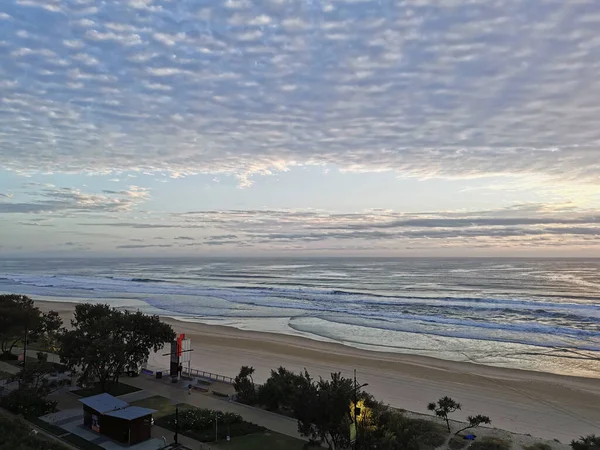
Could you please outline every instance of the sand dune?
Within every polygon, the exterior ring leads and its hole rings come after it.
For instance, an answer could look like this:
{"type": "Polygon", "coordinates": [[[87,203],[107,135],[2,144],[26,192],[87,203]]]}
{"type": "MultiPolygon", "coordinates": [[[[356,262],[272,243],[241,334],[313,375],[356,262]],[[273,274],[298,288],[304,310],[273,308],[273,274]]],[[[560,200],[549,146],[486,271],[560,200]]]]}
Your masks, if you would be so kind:
{"type": "MultiPolygon", "coordinates": [[[[409,355],[365,351],[342,345],[291,336],[244,331],[226,327],[206,325],[163,318],[179,333],[185,333],[192,341],[193,355],[191,367],[234,377],[241,365],[250,365],[256,368],[255,380],[262,383],[268,376],[270,369],[280,366],[296,371],[306,368],[313,376],[326,376],[333,371],[339,371],[349,377],[356,368],[360,383],[370,383],[366,389],[378,398],[393,406],[421,413],[426,413],[426,403],[447,394],[463,404],[463,410],[456,414],[456,419],[463,420],[469,415],[481,413],[491,417],[493,426],[514,432],[567,442],[582,435],[600,433],[600,380],[492,367],[409,355]]],[[[59,310],[67,323],[74,307],[72,303],[38,302],[39,308],[59,310]]],[[[160,368],[169,366],[167,358],[160,352],[151,356],[149,364],[160,368]]]]}

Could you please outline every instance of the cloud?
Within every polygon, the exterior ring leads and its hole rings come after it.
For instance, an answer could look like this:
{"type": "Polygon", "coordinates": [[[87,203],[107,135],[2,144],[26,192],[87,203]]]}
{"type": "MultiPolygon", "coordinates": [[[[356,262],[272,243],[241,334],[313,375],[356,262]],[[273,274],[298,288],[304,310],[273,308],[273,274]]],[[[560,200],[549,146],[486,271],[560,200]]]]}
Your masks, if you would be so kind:
{"type": "MultiPolygon", "coordinates": [[[[65,213],[106,212],[121,212],[130,210],[148,197],[148,191],[133,185],[130,190],[120,191],[106,191],[102,194],[86,193],[74,188],[57,188],[50,185],[30,194],[34,198],[29,201],[20,201],[0,202],[0,213],[29,214],[54,213],[59,212],[65,213]]],[[[27,183],[24,187],[29,188],[39,187],[39,183],[27,183]]]]}
{"type": "Polygon", "coordinates": [[[134,170],[183,176],[196,173],[237,175],[241,186],[251,186],[253,176],[273,174],[296,166],[321,165],[348,171],[394,171],[404,177],[435,178],[516,177],[520,182],[534,177],[547,185],[600,185],[599,143],[600,87],[597,58],[600,39],[597,32],[598,2],[550,0],[537,3],[535,17],[531,16],[529,0],[473,0],[468,2],[417,0],[385,5],[369,1],[341,0],[291,11],[281,3],[240,0],[213,3],[200,11],[195,1],[158,2],[143,0],[107,2],[100,8],[91,3],[59,0],[20,0],[7,3],[1,16],[3,55],[15,55],[2,60],[3,93],[0,114],[4,117],[0,153],[3,168],[23,173],[58,172],[108,173],[134,170]]]}
{"type": "Polygon", "coordinates": [[[120,249],[135,249],[156,248],[169,248],[173,246],[169,244],[162,244],[158,245],[148,244],[147,245],[141,244],[139,245],[133,244],[129,245],[119,245],[115,248],[120,249]]]}

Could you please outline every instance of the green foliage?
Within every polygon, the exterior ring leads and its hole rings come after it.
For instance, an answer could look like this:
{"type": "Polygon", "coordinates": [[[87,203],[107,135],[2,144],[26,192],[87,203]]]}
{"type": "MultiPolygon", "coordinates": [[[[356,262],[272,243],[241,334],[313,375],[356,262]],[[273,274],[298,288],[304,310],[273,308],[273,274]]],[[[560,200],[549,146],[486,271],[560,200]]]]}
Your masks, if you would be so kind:
{"type": "Polygon", "coordinates": [[[445,396],[446,397],[441,398],[435,403],[428,403],[428,410],[433,412],[439,417],[445,420],[447,427],[449,433],[451,430],[448,415],[456,411],[461,409],[461,405],[449,397],[445,396]]]}
{"type": "Polygon", "coordinates": [[[474,441],[470,446],[470,450],[510,450],[511,446],[509,442],[503,440],[498,438],[489,437],[485,437],[478,441],[474,441]]]}
{"type": "Polygon", "coordinates": [[[109,380],[117,382],[121,373],[129,367],[136,368],[149,358],[150,350],[157,351],[163,347],[165,343],[174,340],[176,335],[171,326],[160,321],[158,315],[150,316],[137,312],[122,311],[104,304],[78,304],[75,309],[74,318],[71,322],[72,329],[63,333],[59,341],[61,361],[71,368],[80,367],[82,371],[79,381],[85,384],[97,379],[102,390],[106,390],[109,380]]]}
{"type": "Polygon", "coordinates": [[[466,447],[469,442],[467,441],[463,438],[455,435],[450,440],[448,444],[448,446],[450,450],[460,450],[466,447]]]}
{"type": "Polygon", "coordinates": [[[577,440],[573,440],[570,444],[573,450],[600,450],[600,436],[592,435],[588,435],[577,440]]]}
{"type": "Polygon", "coordinates": [[[238,375],[235,377],[233,385],[237,395],[237,401],[244,404],[253,405],[257,403],[257,394],[252,375],[255,371],[253,367],[246,366],[242,366],[238,375]]]}
{"type": "Polygon", "coordinates": [[[346,447],[349,443],[350,433],[350,405],[354,397],[354,385],[351,379],[342,377],[340,373],[331,373],[331,380],[320,379],[316,384],[305,370],[303,375],[298,378],[297,393],[294,397],[293,406],[293,415],[298,421],[298,430],[300,434],[314,441],[327,444],[330,449],[346,447]]]}
{"type": "MultiPolygon", "coordinates": [[[[218,439],[225,439],[228,434],[231,437],[240,436],[264,431],[266,428],[244,421],[240,415],[233,413],[226,413],[219,411],[197,408],[189,408],[184,410],[180,410],[178,415],[179,421],[179,432],[187,436],[202,442],[210,442],[215,440],[215,432],[218,431],[218,439]]],[[[173,413],[157,419],[156,424],[175,432],[175,424],[176,414],[173,413]]]]}
{"type": "Polygon", "coordinates": [[[26,296],[10,294],[12,295],[0,295],[0,350],[5,355],[9,355],[17,344],[24,339],[27,331],[28,339],[33,340],[39,339],[44,336],[58,331],[62,324],[62,321],[56,312],[52,311],[46,314],[42,314],[39,308],[35,307],[33,300],[26,296]]]}
{"type": "Polygon", "coordinates": [[[400,411],[380,405],[373,408],[372,425],[359,434],[359,450],[365,450],[375,448],[386,450],[432,450],[444,444],[447,434],[443,427],[430,421],[418,419],[411,419],[407,417],[400,411]]]}
{"type": "Polygon", "coordinates": [[[540,442],[535,443],[528,446],[523,446],[523,450],[552,450],[552,448],[549,444],[540,442]]]}
{"type": "Polygon", "coordinates": [[[2,438],[0,441],[0,450],[67,450],[67,447],[45,437],[40,433],[35,434],[32,430],[32,428],[20,420],[2,415],[0,415],[0,435],[2,438]]]}
{"type": "Polygon", "coordinates": [[[490,425],[491,423],[491,419],[487,416],[481,415],[477,415],[475,416],[468,416],[467,420],[468,422],[467,426],[464,427],[456,432],[455,435],[458,435],[459,433],[468,429],[479,427],[481,425],[485,424],[490,425]]]}
{"type": "Polygon", "coordinates": [[[33,390],[37,391],[38,395],[44,397],[48,395],[60,385],[56,380],[49,379],[49,376],[58,374],[57,365],[44,361],[28,362],[14,378],[21,380],[21,385],[33,390]]]}
{"type": "Polygon", "coordinates": [[[48,400],[36,389],[24,387],[13,391],[7,395],[0,398],[0,405],[15,414],[21,415],[27,418],[36,418],[55,411],[57,402],[48,400]]]}
{"type": "Polygon", "coordinates": [[[447,436],[444,427],[427,420],[419,419],[408,419],[409,426],[418,434],[416,439],[420,450],[435,449],[445,443],[447,436]]]}
{"type": "Polygon", "coordinates": [[[271,375],[265,384],[261,386],[258,392],[258,403],[263,406],[268,410],[276,412],[289,413],[293,410],[294,401],[299,387],[304,381],[302,375],[296,374],[280,366],[277,371],[272,370],[271,375]]]}

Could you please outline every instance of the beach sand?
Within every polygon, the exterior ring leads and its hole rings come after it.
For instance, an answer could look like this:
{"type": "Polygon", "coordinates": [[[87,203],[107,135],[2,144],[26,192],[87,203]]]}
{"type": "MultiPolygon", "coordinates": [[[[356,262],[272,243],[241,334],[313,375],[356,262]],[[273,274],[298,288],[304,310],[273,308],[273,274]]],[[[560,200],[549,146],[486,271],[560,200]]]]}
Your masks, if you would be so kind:
{"type": "MultiPolygon", "coordinates": [[[[564,443],[583,435],[600,433],[600,379],[582,378],[448,361],[419,356],[367,351],[339,344],[323,342],[295,336],[237,330],[233,328],[179,321],[164,316],[163,321],[171,324],[177,333],[184,333],[191,339],[193,352],[191,366],[197,369],[234,377],[242,364],[256,368],[255,381],[261,384],[269,375],[270,370],[282,366],[294,371],[300,371],[306,368],[313,377],[328,377],[330,373],[339,371],[350,378],[356,368],[358,382],[370,384],[365,389],[379,399],[392,406],[419,413],[426,413],[426,405],[447,394],[463,405],[463,409],[453,415],[456,420],[465,420],[468,415],[483,414],[491,417],[493,427],[550,440],[557,439],[564,443]]],[[[70,321],[75,303],[35,302],[42,311],[52,310],[59,311],[66,325],[70,321]]],[[[168,357],[162,355],[171,349],[166,349],[150,356],[149,366],[156,368],[168,368],[168,357]]]]}

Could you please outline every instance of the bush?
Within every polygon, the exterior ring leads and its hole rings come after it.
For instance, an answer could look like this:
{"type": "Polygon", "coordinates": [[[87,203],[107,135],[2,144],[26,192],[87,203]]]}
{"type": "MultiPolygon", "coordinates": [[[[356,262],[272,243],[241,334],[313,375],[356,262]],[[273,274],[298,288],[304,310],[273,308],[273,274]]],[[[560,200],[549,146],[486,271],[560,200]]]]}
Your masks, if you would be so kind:
{"type": "Polygon", "coordinates": [[[26,418],[36,418],[51,413],[55,411],[57,402],[48,400],[42,396],[34,389],[23,388],[15,390],[0,399],[0,406],[4,407],[15,414],[21,415],[26,418]]]}
{"type": "MultiPolygon", "coordinates": [[[[219,439],[225,439],[227,435],[232,437],[245,435],[264,431],[266,428],[244,421],[240,415],[233,413],[225,413],[213,410],[197,408],[190,408],[179,412],[179,427],[180,433],[187,436],[202,442],[207,442],[214,441],[215,437],[215,428],[218,430],[218,435],[219,439]],[[218,420],[218,426],[215,427],[215,418],[218,420]]],[[[175,414],[171,414],[157,419],[156,424],[172,431],[175,431],[175,414]]]]}
{"type": "Polygon", "coordinates": [[[229,398],[229,394],[224,393],[217,391],[212,391],[213,395],[223,398],[229,398]]]}
{"type": "Polygon", "coordinates": [[[511,446],[508,442],[497,438],[487,437],[483,437],[480,441],[476,441],[471,444],[470,450],[510,450],[511,446]]]}
{"type": "Polygon", "coordinates": [[[523,446],[524,450],[552,450],[552,448],[549,444],[545,443],[538,442],[528,446],[523,446]]]}
{"type": "MultiPolygon", "coordinates": [[[[217,429],[218,433],[218,440],[224,440],[227,436],[234,437],[247,435],[255,433],[264,432],[265,428],[249,422],[244,422],[240,423],[236,423],[231,425],[225,425],[220,423],[217,429]]],[[[207,429],[202,431],[189,431],[182,434],[202,442],[211,442],[215,440],[215,428],[214,425],[211,429],[207,429]]]]}
{"type": "Polygon", "coordinates": [[[571,446],[573,450],[600,450],[600,436],[590,435],[585,437],[582,437],[576,441],[575,440],[571,442],[571,446]]]}
{"type": "Polygon", "coordinates": [[[434,449],[444,444],[447,438],[447,433],[443,427],[430,421],[421,419],[408,419],[409,426],[415,429],[417,436],[417,441],[421,450],[430,449],[434,449]]]}
{"type": "Polygon", "coordinates": [[[463,438],[459,436],[453,436],[449,442],[448,447],[452,450],[460,450],[464,448],[467,444],[468,442],[463,438]]]}

